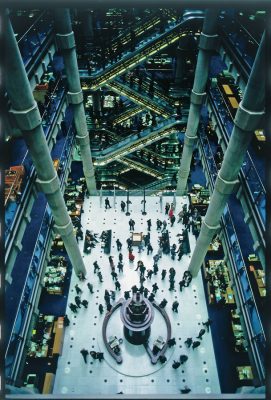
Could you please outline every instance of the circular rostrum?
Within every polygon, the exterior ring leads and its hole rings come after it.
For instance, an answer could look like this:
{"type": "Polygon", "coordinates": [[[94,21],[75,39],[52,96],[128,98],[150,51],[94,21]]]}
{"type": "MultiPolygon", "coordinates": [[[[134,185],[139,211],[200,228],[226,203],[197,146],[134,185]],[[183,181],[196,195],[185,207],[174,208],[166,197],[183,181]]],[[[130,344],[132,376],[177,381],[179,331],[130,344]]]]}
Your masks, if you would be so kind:
{"type": "Polygon", "coordinates": [[[121,319],[123,323],[124,327],[124,335],[128,342],[135,345],[139,345],[143,344],[147,342],[149,338],[151,330],[151,325],[153,321],[154,317],[154,310],[152,304],[141,294],[138,292],[134,294],[132,298],[125,301],[122,305],[120,312],[121,319]]]}

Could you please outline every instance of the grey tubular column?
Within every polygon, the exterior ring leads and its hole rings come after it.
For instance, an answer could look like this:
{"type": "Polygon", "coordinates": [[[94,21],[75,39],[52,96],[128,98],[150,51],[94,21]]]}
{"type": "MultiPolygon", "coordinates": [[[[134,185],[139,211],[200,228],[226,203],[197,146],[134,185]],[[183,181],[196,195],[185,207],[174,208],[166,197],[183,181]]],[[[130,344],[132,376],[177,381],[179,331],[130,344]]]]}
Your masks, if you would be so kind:
{"type": "Polygon", "coordinates": [[[67,252],[77,275],[81,272],[85,274],[86,270],[73,231],[73,226],[67,211],[65,203],[60,188],[58,177],[55,171],[42,126],[42,120],[30,86],[17,43],[7,12],[6,15],[6,22],[4,33],[4,42],[7,50],[5,56],[6,68],[5,81],[5,85],[9,99],[12,105],[11,111],[22,133],[30,152],[38,177],[37,182],[42,190],[45,194],[53,215],[55,222],[55,227],[62,238],[67,252]]]}
{"type": "Polygon", "coordinates": [[[80,148],[84,174],[88,190],[90,194],[96,194],[96,186],[94,168],[92,161],[88,129],[87,128],[85,112],[83,102],[83,96],[80,82],[75,45],[74,34],[72,30],[70,14],[68,9],[64,8],[55,10],[56,20],[56,28],[59,32],[56,34],[57,40],[57,44],[63,55],[69,91],[68,96],[69,103],[72,104],[74,113],[74,120],[77,134],[76,138],[80,148]]]}
{"type": "Polygon", "coordinates": [[[192,156],[194,146],[197,140],[197,132],[199,123],[201,107],[205,98],[206,94],[205,90],[208,76],[209,64],[212,51],[216,49],[218,41],[218,35],[216,34],[217,26],[217,18],[220,10],[212,9],[207,9],[199,44],[199,49],[193,87],[191,95],[191,99],[187,125],[185,136],[180,168],[178,172],[176,194],[181,195],[185,194],[192,156]]]}
{"type": "Polygon", "coordinates": [[[189,270],[194,277],[197,275],[204,260],[209,245],[216,231],[220,227],[219,222],[222,215],[229,196],[232,192],[235,185],[238,181],[238,174],[242,165],[247,149],[251,141],[255,129],[259,128],[261,120],[264,114],[265,90],[265,84],[263,72],[265,67],[264,45],[265,41],[263,35],[249,79],[242,102],[239,105],[234,122],[234,126],[221,168],[218,174],[210,202],[190,263],[189,270]]]}
{"type": "Polygon", "coordinates": [[[187,50],[182,49],[179,44],[176,50],[176,63],[175,80],[175,84],[179,85],[182,81],[184,76],[185,70],[186,51],[187,50]]]}

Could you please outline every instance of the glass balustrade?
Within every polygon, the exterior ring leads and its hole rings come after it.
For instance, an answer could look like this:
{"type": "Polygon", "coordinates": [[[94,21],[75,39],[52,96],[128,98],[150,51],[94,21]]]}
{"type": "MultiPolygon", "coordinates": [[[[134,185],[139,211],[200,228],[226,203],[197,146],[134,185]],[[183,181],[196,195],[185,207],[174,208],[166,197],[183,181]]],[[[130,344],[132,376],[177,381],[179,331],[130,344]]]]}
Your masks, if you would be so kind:
{"type": "Polygon", "coordinates": [[[33,57],[40,52],[41,49],[48,36],[53,32],[53,21],[52,17],[48,11],[44,11],[36,20],[26,32],[23,36],[19,38],[18,43],[19,49],[26,69],[30,63],[33,63],[33,57]]]}
{"type": "MultiPolygon", "coordinates": [[[[243,173],[247,183],[254,203],[259,213],[262,220],[264,226],[266,219],[266,191],[249,152],[247,151],[242,168],[243,173]]],[[[221,120],[222,124],[221,126],[226,128],[222,130],[227,134],[224,138],[228,144],[230,136],[234,127],[234,124],[230,116],[226,114],[225,109],[223,104],[223,100],[217,88],[213,88],[209,91],[212,102],[217,113],[217,117],[221,120]]]]}
{"type": "MultiPolygon", "coordinates": [[[[20,339],[24,334],[25,325],[29,318],[31,312],[30,308],[34,295],[34,290],[40,275],[43,262],[44,249],[47,242],[50,229],[50,224],[52,220],[52,214],[49,206],[47,206],[44,213],[36,243],[26,278],[15,320],[9,342],[7,347],[6,360],[6,376],[9,377],[18,351],[21,345],[21,341],[20,339]]],[[[60,164],[62,164],[62,172],[59,178],[61,187],[64,188],[64,180],[72,150],[72,146],[74,142],[74,130],[72,126],[70,126],[60,157],[60,164]]]]}
{"type": "MultiPolygon", "coordinates": [[[[23,184],[21,188],[21,192],[20,199],[16,202],[9,201],[6,206],[5,211],[5,239],[6,241],[14,223],[16,219],[16,213],[20,205],[23,204],[27,196],[29,186],[32,184],[33,178],[33,172],[34,168],[32,159],[28,150],[27,150],[20,164],[23,165],[25,170],[25,175],[23,180],[23,184]]],[[[50,101],[47,106],[42,116],[42,123],[44,132],[48,141],[49,138],[49,134],[52,133],[52,127],[55,123],[56,117],[59,111],[59,106],[63,99],[65,94],[65,89],[60,80],[56,85],[55,89],[52,93],[50,101]]]]}
{"type": "MultiPolygon", "coordinates": [[[[245,264],[242,253],[228,205],[226,206],[223,215],[224,222],[223,226],[228,238],[230,248],[234,263],[235,270],[234,273],[238,275],[238,280],[240,283],[240,287],[242,291],[242,299],[244,306],[247,310],[252,329],[253,335],[259,337],[257,347],[263,364],[265,350],[265,344],[263,328],[249,279],[247,270],[243,268],[245,264]]],[[[202,129],[199,138],[199,142],[204,153],[212,190],[214,188],[215,180],[217,176],[217,169],[209,141],[202,129]]]]}

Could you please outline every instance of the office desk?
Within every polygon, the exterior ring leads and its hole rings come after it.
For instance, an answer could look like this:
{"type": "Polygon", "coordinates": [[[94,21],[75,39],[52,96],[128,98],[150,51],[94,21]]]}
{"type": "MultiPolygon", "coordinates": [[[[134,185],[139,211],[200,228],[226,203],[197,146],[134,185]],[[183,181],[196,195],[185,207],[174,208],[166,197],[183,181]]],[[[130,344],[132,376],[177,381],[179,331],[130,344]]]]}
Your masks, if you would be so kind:
{"type": "Polygon", "coordinates": [[[240,380],[251,380],[253,379],[253,375],[251,366],[238,366],[240,367],[236,367],[237,372],[239,381],[240,380]]]}
{"type": "Polygon", "coordinates": [[[42,394],[49,394],[53,392],[53,387],[55,378],[55,374],[51,373],[46,373],[43,387],[42,392],[42,394]]]}
{"type": "Polygon", "coordinates": [[[233,93],[230,87],[228,86],[230,85],[224,84],[223,83],[222,87],[224,91],[227,95],[232,95],[233,93]]]}
{"type": "Polygon", "coordinates": [[[239,104],[236,98],[232,96],[229,96],[228,98],[231,105],[234,109],[237,109],[239,106],[239,104]]]}
{"type": "Polygon", "coordinates": [[[63,342],[64,336],[64,321],[63,317],[59,317],[57,321],[55,321],[54,325],[54,329],[53,331],[55,334],[52,354],[55,355],[61,355],[62,353],[63,342]]]}

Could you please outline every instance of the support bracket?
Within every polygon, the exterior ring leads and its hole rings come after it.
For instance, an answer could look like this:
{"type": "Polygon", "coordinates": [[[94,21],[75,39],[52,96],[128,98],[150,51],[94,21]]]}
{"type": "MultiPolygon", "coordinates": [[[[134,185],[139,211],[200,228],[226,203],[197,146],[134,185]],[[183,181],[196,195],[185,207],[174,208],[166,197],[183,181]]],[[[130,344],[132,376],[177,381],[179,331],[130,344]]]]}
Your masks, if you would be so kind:
{"type": "Polygon", "coordinates": [[[81,89],[80,91],[75,93],[71,92],[68,92],[67,95],[68,100],[69,104],[79,104],[83,102],[83,94],[81,89]]]}
{"type": "Polygon", "coordinates": [[[28,131],[32,130],[41,124],[41,117],[36,102],[34,102],[34,105],[28,109],[22,110],[23,111],[16,110],[12,108],[9,112],[14,115],[14,117],[19,127],[22,131],[28,131]]]}
{"type": "Polygon", "coordinates": [[[206,92],[200,93],[195,92],[192,88],[190,99],[192,104],[193,103],[195,105],[202,105],[205,100],[206,96],[206,92]]]}
{"type": "Polygon", "coordinates": [[[254,111],[248,110],[243,107],[242,102],[239,105],[234,121],[235,125],[241,129],[245,131],[253,131],[259,128],[261,120],[264,115],[265,111],[254,111]]]}
{"type": "Polygon", "coordinates": [[[211,35],[205,34],[202,32],[201,32],[199,44],[199,48],[202,50],[209,51],[214,51],[217,49],[218,45],[218,36],[217,34],[211,35]]]}
{"type": "Polygon", "coordinates": [[[57,47],[60,49],[65,50],[72,49],[76,47],[75,42],[74,34],[73,30],[72,32],[65,34],[56,33],[57,47]]]}
{"type": "Polygon", "coordinates": [[[58,177],[55,173],[55,176],[51,179],[47,181],[43,181],[38,178],[37,178],[36,182],[39,188],[46,194],[52,194],[58,191],[59,189],[59,182],[58,177]]]}

